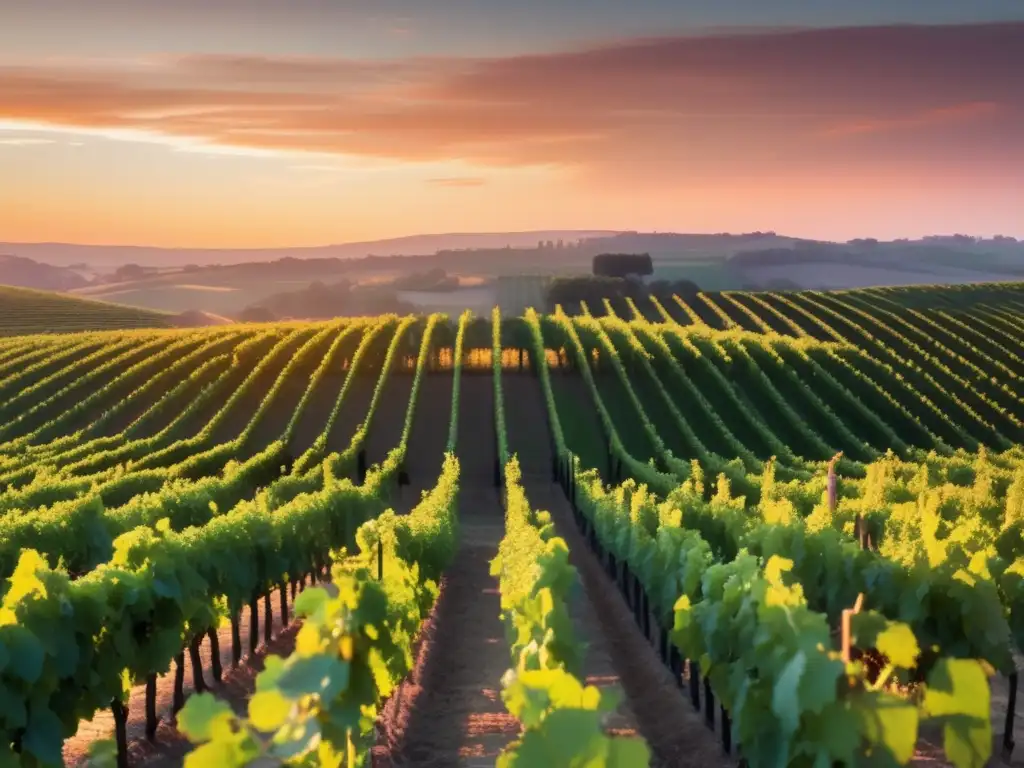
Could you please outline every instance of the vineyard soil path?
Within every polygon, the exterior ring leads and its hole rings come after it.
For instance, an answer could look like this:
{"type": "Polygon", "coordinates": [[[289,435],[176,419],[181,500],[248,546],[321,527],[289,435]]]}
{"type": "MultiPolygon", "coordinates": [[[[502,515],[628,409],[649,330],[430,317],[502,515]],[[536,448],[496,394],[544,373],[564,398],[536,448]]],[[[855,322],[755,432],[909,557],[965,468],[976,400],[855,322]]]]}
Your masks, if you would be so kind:
{"type": "Polygon", "coordinates": [[[619,592],[590,551],[574,523],[571,508],[560,486],[552,481],[552,446],[544,428],[548,423],[546,406],[539,380],[531,374],[506,374],[503,378],[504,398],[515,403],[516,419],[508,419],[509,451],[518,455],[523,469],[523,483],[532,508],[550,511],[559,535],[568,543],[571,563],[578,569],[582,587],[569,607],[579,637],[589,643],[583,669],[587,684],[622,691],[619,707],[606,724],[609,732],[624,735],[641,735],[652,751],[652,767],[724,766],[734,763],[723,752],[716,739],[681,694],[678,687],[634,622],[632,614],[619,592]]]}
{"type": "MultiPolygon", "coordinates": [[[[474,373],[462,378],[458,451],[461,463],[460,520],[460,546],[456,559],[444,578],[436,607],[424,630],[414,671],[386,707],[381,722],[381,745],[375,752],[375,766],[493,766],[500,751],[519,735],[519,723],[506,712],[500,696],[500,679],[510,664],[507,640],[500,619],[500,597],[496,580],[488,571],[504,532],[504,514],[494,480],[496,449],[493,428],[493,377],[474,373]]],[[[584,661],[585,682],[605,689],[621,687],[598,617],[584,588],[573,596],[569,610],[580,637],[589,642],[584,661]]],[[[537,450],[520,450],[525,473],[549,480],[540,484],[546,494],[552,493],[550,448],[547,442],[543,403],[516,401],[514,436],[538,437],[537,450]]],[[[611,715],[606,726],[611,733],[636,734],[638,724],[624,695],[616,712],[611,715]]],[[[422,403],[423,411],[442,410],[438,391],[436,402],[428,396],[422,403]]],[[[532,377],[508,377],[528,385],[525,394],[534,394],[532,377]]],[[[519,385],[513,382],[514,397],[520,397],[519,385]]],[[[424,392],[432,390],[428,376],[424,392]]],[[[420,445],[415,436],[411,449],[420,445]]],[[[411,476],[413,486],[420,484],[411,476]]]]}
{"type": "MultiPolygon", "coordinates": [[[[499,751],[519,734],[518,723],[506,713],[500,697],[500,680],[510,661],[500,617],[500,601],[496,581],[489,573],[489,562],[495,556],[504,528],[504,517],[493,477],[496,455],[493,426],[493,379],[473,373],[461,377],[457,454],[460,460],[459,547],[454,561],[443,578],[437,603],[421,634],[415,669],[387,704],[380,720],[381,739],[374,755],[374,766],[439,766],[493,766],[499,751]]],[[[414,423],[408,468],[411,490],[429,487],[436,481],[444,441],[414,423]]],[[[451,376],[433,374],[424,378],[417,418],[437,432],[448,422],[440,417],[450,413],[451,376]]]]}

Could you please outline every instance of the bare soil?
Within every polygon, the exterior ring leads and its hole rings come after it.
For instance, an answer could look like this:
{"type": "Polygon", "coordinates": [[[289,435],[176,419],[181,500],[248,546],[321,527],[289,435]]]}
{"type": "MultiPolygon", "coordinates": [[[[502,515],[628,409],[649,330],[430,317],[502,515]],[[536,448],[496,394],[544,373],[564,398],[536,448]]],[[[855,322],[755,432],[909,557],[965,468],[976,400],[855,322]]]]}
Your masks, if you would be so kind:
{"type": "MultiPolygon", "coordinates": [[[[460,407],[457,444],[457,452],[460,462],[460,482],[465,487],[493,487],[495,478],[496,446],[494,404],[494,382],[491,376],[477,373],[465,374],[460,379],[460,407]]],[[[498,507],[499,521],[503,527],[503,517],[498,507]]]]}
{"type": "Polygon", "coordinates": [[[462,488],[460,495],[460,549],[442,581],[441,592],[421,642],[415,670],[386,707],[381,718],[381,742],[374,754],[374,766],[493,766],[498,753],[519,734],[518,722],[506,712],[500,697],[500,680],[510,662],[507,643],[500,619],[500,602],[496,580],[489,575],[489,562],[495,555],[504,528],[497,493],[494,489],[462,488]]]}
{"type": "MultiPolygon", "coordinates": [[[[462,376],[460,384],[460,406],[457,453],[461,463],[459,510],[460,542],[456,558],[442,579],[440,594],[431,616],[422,630],[415,669],[387,703],[379,719],[380,737],[374,756],[374,766],[493,766],[500,751],[520,734],[518,722],[507,713],[500,697],[500,679],[511,662],[500,616],[500,600],[497,581],[489,573],[489,566],[504,532],[504,517],[492,474],[496,453],[493,428],[493,380],[489,377],[462,376]]],[[[448,373],[424,377],[409,447],[410,488],[402,490],[411,505],[416,497],[409,490],[431,487],[435,483],[445,442],[438,439],[437,430],[446,436],[453,378],[448,373]]]]}
{"type": "Polygon", "coordinates": [[[517,455],[523,478],[551,479],[553,473],[552,460],[552,449],[545,402],[539,381],[535,375],[529,372],[502,372],[503,397],[505,405],[505,421],[510,453],[517,455]]]}
{"type": "Polygon", "coordinates": [[[625,692],[638,729],[652,751],[652,767],[714,766],[735,764],[736,758],[725,755],[716,733],[706,727],[702,715],[696,712],[684,695],[680,685],[658,657],[652,645],[637,627],[631,611],[576,527],[569,504],[559,486],[549,483],[547,489],[531,485],[528,489],[532,504],[550,510],[559,533],[569,545],[572,563],[576,566],[597,618],[597,625],[591,636],[603,639],[618,680],[625,692]]]}
{"type": "MultiPolygon", "coordinates": [[[[718,739],[684,697],[677,682],[636,625],[633,614],[576,527],[570,505],[560,486],[551,481],[551,444],[546,435],[534,425],[547,423],[546,407],[539,379],[530,374],[503,376],[505,396],[515,403],[515,419],[508,419],[509,447],[531,471],[523,471],[524,485],[532,507],[550,511],[558,531],[570,548],[570,560],[579,572],[583,590],[570,607],[579,635],[591,643],[584,668],[588,683],[603,688],[618,688],[625,694],[619,708],[608,724],[609,732],[643,736],[652,752],[652,766],[708,766],[725,765],[736,762],[724,754],[718,739]]],[[[589,404],[589,394],[579,386],[576,393],[589,404]]],[[[581,382],[580,378],[560,376],[561,380],[581,382]]]]}

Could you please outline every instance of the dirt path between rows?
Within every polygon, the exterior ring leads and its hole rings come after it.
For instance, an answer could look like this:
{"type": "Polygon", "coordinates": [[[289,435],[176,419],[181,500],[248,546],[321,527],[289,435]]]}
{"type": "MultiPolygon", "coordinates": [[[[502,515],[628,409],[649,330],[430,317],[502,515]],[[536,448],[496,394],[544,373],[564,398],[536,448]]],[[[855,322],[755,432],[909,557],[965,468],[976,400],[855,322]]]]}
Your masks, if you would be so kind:
{"type": "Polygon", "coordinates": [[[650,644],[637,627],[632,613],[615,584],[613,584],[576,527],[569,504],[560,487],[550,482],[528,481],[527,490],[532,506],[550,511],[559,534],[568,543],[572,562],[577,569],[592,607],[593,623],[586,636],[602,644],[609,664],[628,699],[628,711],[634,719],[636,729],[651,749],[653,768],[711,768],[736,764],[736,760],[725,754],[715,734],[704,725],[702,716],[695,711],[650,644]]]}
{"type": "MultiPolygon", "coordinates": [[[[609,732],[643,736],[652,752],[652,766],[717,766],[735,763],[722,750],[717,740],[682,694],[675,681],[636,626],[631,610],[592,553],[575,525],[570,506],[560,486],[551,481],[552,446],[549,436],[537,426],[547,424],[546,404],[538,378],[529,374],[503,375],[503,387],[507,397],[514,398],[516,419],[508,420],[509,450],[519,455],[524,468],[523,481],[531,507],[551,511],[558,532],[569,545],[570,560],[579,572],[582,588],[570,606],[579,637],[591,643],[584,666],[586,682],[603,689],[618,688],[624,693],[619,708],[607,724],[609,732]]],[[[590,403],[588,393],[579,391],[583,403],[590,403]]]]}
{"type": "Polygon", "coordinates": [[[460,494],[460,547],[455,559],[442,580],[442,588],[433,613],[422,633],[416,668],[385,708],[382,718],[382,744],[374,753],[374,766],[415,766],[425,768],[448,766],[493,766],[498,753],[520,733],[517,721],[507,714],[500,696],[500,679],[509,665],[509,652],[500,618],[500,601],[497,582],[489,573],[489,562],[496,554],[504,525],[496,490],[492,488],[462,488],[460,494]]]}
{"type": "MultiPolygon", "coordinates": [[[[500,751],[519,735],[519,723],[507,713],[500,697],[500,679],[511,662],[500,616],[500,598],[496,579],[488,572],[504,531],[504,516],[498,492],[491,481],[496,453],[493,428],[493,380],[488,376],[462,376],[460,386],[457,454],[460,460],[459,548],[454,561],[443,577],[437,605],[423,628],[414,670],[385,707],[381,717],[379,746],[374,751],[374,767],[493,766],[500,751]]],[[[413,428],[410,453],[430,451],[439,455],[412,459],[408,464],[412,488],[433,486],[443,443],[429,440],[429,430],[413,428]]],[[[425,379],[417,418],[433,421],[424,415],[450,413],[451,376],[431,382],[425,379]]]]}

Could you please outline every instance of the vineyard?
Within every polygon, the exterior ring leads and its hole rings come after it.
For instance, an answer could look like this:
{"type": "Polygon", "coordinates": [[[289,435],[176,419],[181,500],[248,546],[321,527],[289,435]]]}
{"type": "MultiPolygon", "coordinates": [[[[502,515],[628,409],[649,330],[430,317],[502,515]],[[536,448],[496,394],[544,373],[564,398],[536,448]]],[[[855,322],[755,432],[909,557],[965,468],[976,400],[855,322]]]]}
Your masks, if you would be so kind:
{"type": "Polygon", "coordinates": [[[0,765],[245,765],[684,766],[981,765],[1014,759],[1017,678],[1024,623],[1024,284],[990,284],[830,292],[730,292],[563,307],[549,314],[376,317],[171,330],[136,328],[0,338],[0,728],[0,765]]]}
{"type": "Polygon", "coordinates": [[[76,297],[71,295],[0,285],[0,337],[26,334],[106,330],[113,329],[167,327],[170,316],[154,311],[76,297]]]}

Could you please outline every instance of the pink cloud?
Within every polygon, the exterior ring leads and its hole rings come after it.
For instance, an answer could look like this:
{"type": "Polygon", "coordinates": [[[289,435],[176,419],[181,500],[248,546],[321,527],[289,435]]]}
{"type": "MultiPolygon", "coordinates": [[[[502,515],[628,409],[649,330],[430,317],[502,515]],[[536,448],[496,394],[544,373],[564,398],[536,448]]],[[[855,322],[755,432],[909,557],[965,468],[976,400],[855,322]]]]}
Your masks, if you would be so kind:
{"type": "Polygon", "coordinates": [[[955,162],[960,149],[969,149],[973,160],[1004,169],[1024,155],[1024,23],[973,26],[857,28],[635,40],[552,54],[496,58],[415,58],[391,60],[201,55],[160,59],[144,63],[0,67],[0,120],[94,129],[127,129],[236,147],[358,155],[399,160],[457,160],[491,166],[554,165],[607,178],[685,180],[785,173],[804,167],[823,169],[850,165],[849,152],[814,139],[873,136],[858,162],[866,164],[955,162]],[[942,127],[970,124],[977,135],[943,136],[942,127]]]}
{"type": "Polygon", "coordinates": [[[998,116],[1002,108],[999,104],[991,102],[974,102],[927,110],[914,114],[884,118],[867,118],[859,121],[853,120],[827,127],[822,133],[827,136],[848,136],[883,133],[894,131],[909,130],[947,125],[968,124],[998,116]]]}

